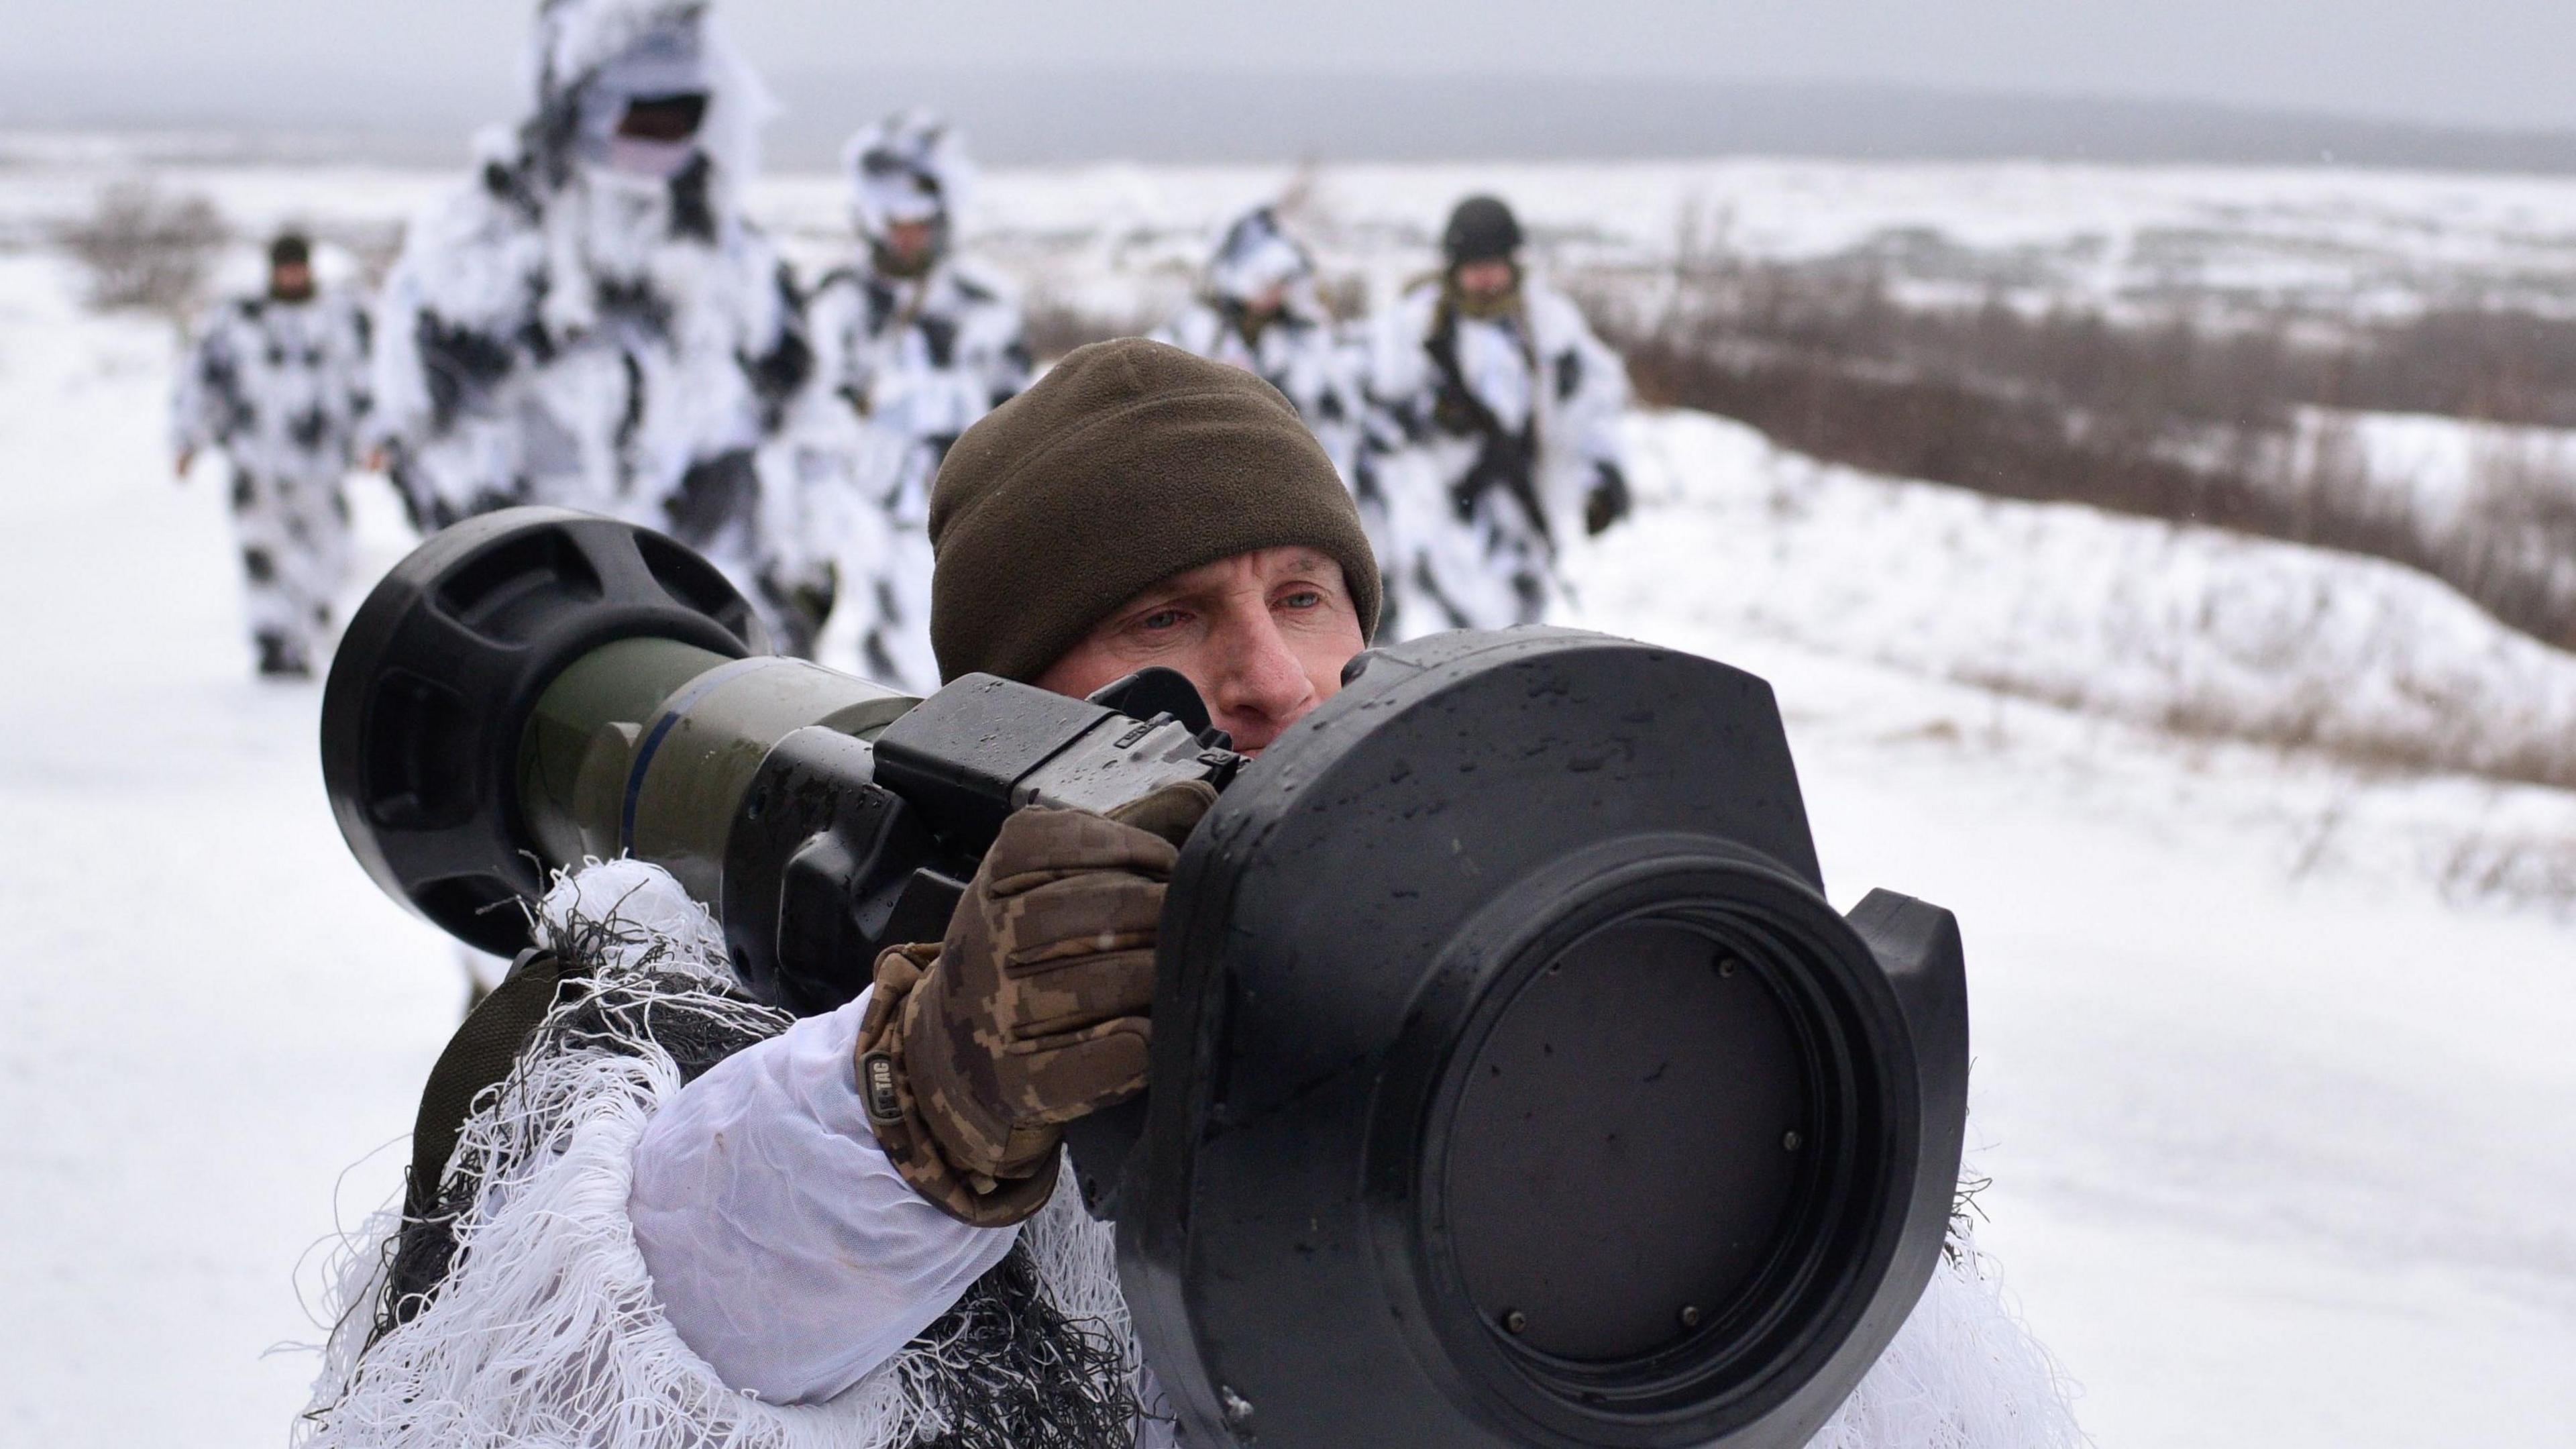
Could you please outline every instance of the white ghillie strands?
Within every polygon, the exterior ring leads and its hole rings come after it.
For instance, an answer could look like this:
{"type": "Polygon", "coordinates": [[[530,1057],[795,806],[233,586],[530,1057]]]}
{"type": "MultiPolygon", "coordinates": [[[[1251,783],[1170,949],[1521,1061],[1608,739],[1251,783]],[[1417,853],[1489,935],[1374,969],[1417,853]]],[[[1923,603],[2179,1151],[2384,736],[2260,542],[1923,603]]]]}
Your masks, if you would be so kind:
{"type": "MultiPolygon", "coordinates": [[[[667,1006],[777,1029],[769,1013],[719,993],[727,971],[713,924],[657,867],[614,861],[558,882],[543,907],[541,929],[552,941],[589,940],[598,978],[631,991],[634,1007],[607,1017],[621,1050],[594,1048],[535,1054],[466,1124],[450,1167],[480,1168],[480,1188],[457,1226],[457,1265],[432,1304],[368,1348],[366,1344],[397,1214],[375,1214],[340,1260],[325,1367],[294,1442],[312,1449],[573,1445],[618,1449],[891,1449],[945,1428],[927,1394],[943,1345],[922,1340],[830,1404],[776,1407],[731,1391],[662,1318],[625,1214],[634,1146],[652,1112],[682,1086],[676,1064],[642,1032],[646,1013],[667,1006]]],[[[1023,1232],[1043,1285],[1063,1312],[1094,1317],[1123,1345],[1129,1343],[1107,1229],[1088,1220],[1069,1189],[1023,1232]]]]}
{"type": "Polygon", "coordinates": [[[688,896],[663,869],[627,857],[610,861],[586,860],[578,872],[558,875],[533,924],[551,950],[593,962],[602,974],[635,972],[647,968],[684,973],[728,983],[733,979],[721,929],[707,909],[688,896]]]}
{"type": "MultiPolygon", "coordinates": [[[[1154,1396],[1143,1374],[1141,1355],[1117,1278],[1113,1228],[1092,1218],[1082,1207],[1072,1172],[1067,1171],[1048,1206],[1021,1226],[1020,1246],[1027,1251],[1046,1299],[1069,1320],[1087,1323],[1118,1347],[1126,1369],[1129,1390],[1148,1405],[1154,1396]]],[[[888,1420],[906,1425],[900,1436],[876,1442],[899,1446],[919,1437],[936,1437],[947,1428],[937,1415],[934,1381],[942,1370],[960,1366],[948,1356],[948,1341],[926,1334],[832,1405],[863,1396],[884,1397],[899,1379],[903,1397],[888,1420]]]]}
{"type": "Polygon", "coordinates": [[[1848,1400],[1810,1442],[1810,1449],[2074,1449],[2089,1442],[2075,1422],[2063,1373],[2007,1304],[1995,1266],[1976,1251],[1972,1232],[1954,1222],[1952,1237],[1926,1291],[1891,1344],[1848,1400]]]}
{"type": "MultiPolygon", "coordinates": [[[[619,860],[559,880],[543,905],[538,931],[557,947],[579,947],[600,980],[628,992],[633,1006],[604,1013],[616,1045],[535,1054],[469,1119],[450,1165],[480,1172],[480,1188],[457,1226],[457,1265],[430,1307],[367,1347],[397,1214],[372,1216],[338,1261],[332,1335],[313,1402],[294,1439],[300,1449],[496,1449],[532,1445],[624,1449],[896,1449],[945,1431],[935,1385],[958,1366],[949,1339],[926,1336],[832,1402],[778,1407],[731,1391],[662,1317],[626,1216],[634,1149],[649,1116],[681,1086],[678,1067],[642,1030],[646,1013],[672,1007],[774,1032],[776,1015],[721,993],[728,971],[715,923],[657,867],[619,860]]],[[[1963,1233],[1884,1357],[1813,1442],[1817,1449],[2069,1449],[2081,1443],[2057,1368],[2007,1308],[1996,1276],[1963,1233]]],[[[1084,1213],[1068,1184],[1021,1233],[1043,1291],[1067,1318],[1088,1321],[1118,1346],[1141,1400],[1153,1401],[1117,1282],[1112,1231],[1084,1213]]]]}

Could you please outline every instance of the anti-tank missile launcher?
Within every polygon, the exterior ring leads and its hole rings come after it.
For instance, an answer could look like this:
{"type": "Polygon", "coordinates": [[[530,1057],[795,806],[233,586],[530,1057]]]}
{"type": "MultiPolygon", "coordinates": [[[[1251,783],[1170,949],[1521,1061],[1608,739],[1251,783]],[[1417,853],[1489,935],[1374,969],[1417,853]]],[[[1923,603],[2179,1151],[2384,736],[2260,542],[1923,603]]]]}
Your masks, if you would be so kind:
{"type": "Polygon", "coordinates": [[[623,853],[660,863],[717,916],[746,987],[799,1014],[832,1009],[862,990],[881,946],[941,936],[949,908],[1006,814],[1030,803],[1105,809],[1179,778],[1208,779],[1224,793],[1183,850],[1162,923],[1148,1097],[1088,1120],[1069,1138],[1087,1201],[1117,1223],[1122,1283],[1148,1357],[1194,1443],[1283,1447],[1803,1445],[1877,1358],[1929,1280],[1951,1211],[1963,1123],[1968,1028],[1959,935],[1947,911],[1878,891],[1845,917],[1827,904],[1784,734],[1767,684],[1716,662],[1594,634],[1548,629],[1446,635],[1362,654],[1341,691],[1251,762],[1234,753],[1179,675],[1149,670],[1086,702],[979,675],[918,700],[809,663],[768,656],[751,610],[710,565],[659,534],[559,510],[518,509],[462,523],[427,542],[380,584],[350,625],[325,693],[322,754],[334,809],[355,855],[385,890],[464,941],[508,953],[549,870],[623,853]]]}

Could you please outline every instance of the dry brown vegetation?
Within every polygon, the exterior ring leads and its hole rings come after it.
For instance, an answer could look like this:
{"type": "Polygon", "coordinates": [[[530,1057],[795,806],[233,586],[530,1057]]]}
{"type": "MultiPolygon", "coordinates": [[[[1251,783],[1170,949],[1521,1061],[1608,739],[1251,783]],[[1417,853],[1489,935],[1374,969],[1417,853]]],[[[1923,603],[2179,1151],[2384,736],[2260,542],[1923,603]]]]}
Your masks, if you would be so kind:
{"type": "Polygon", "coordinates": [[[1879,273],[1846,262],[1805,266],[1722,258],[1685,261],[1654,292],[1661,304],[1640,310],[1636,277],[1590,288],[1593,311],[1628,358],[1641,398],[1736,417],[1788,448],[1851,466],[2027,500],[2066,501],[2375,555],[2438,575],[2506,623],[2560,647],[2576,647],[2576,480],[2537,460],[2501,457],[2483,470],[2463,508],[2437,524],[2411,491],[2370,477],[2357,447],[2331,423],[2296,428],[2301,409],[2435,413],[2487,422],[2576,428],[2576,322],[2507,311],[2446,310],[2379,324],[2287,317],[2127,326],[2072,308],[2031,312],[1997,297],[1973,308],[1904,306],[1879,273]]]}
{"type": "Polygon", "coordinates": [[[102,309],[142,309],[182,322],[202,303],[208,276],[230,232],[212,203],[202,195],[169,195],[145,179],[114,183],[102,190],[91,213],[60,228],[59,242],[89,273],[88,303],[102,309]]]}

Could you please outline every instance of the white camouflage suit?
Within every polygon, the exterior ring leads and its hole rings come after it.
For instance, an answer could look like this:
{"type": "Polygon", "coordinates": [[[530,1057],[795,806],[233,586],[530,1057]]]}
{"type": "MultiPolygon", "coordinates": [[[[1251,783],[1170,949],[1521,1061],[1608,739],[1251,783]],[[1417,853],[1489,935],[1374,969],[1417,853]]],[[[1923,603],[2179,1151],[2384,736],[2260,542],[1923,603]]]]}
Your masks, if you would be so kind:
{"type": "Polygon", "coordinates": [[[369,405],[369,322],[352,296],[325,290],[302,300],[255,295],[226,302],[209,314],[179,372],[173,397],[173,443],[180,452],[220,449],[228,475],[230,505],[246,583],[248,622],[264,673],[297,675],[313,668],[330,627],[332,602],[350,567],[349,516],[343,485],[369,405]]]}
{"type": "Polygon", "coordinates": [[[1382,562],[1395,557],[1385,503],[1375,479],[1376,451],[1366,447],[1368,353],[1365,339],[1341,329],[1317,292],[1315,266],[1307,249],[1284,230],[1274,208],[1266,205],[1245,212],[1229,225],[1208,267],[1203,294],[1153,336],[1194,354],[1251,371],[1279,389],[1294,405],[1354,495],[1372,545],[1382,562]]]}
{"type": "Polygon", "coordinates": [[[1571,299],[1524,276],[1511,303],[1488,316],[1466,315],[1443,280],[1418,284],[1380,322],[1371,363],[1370,389],[1397,440],[1379,470],[1394,518],[1395,556],[1387,562],[1400,630],[1405,637],[1448,628],[1498,628],[1542,620],[1561,589],[1556,572],[1558,551],[1586,531],[1586,507],[1605,486],[1625,497],[1619,420],[1629,398],[1624,363],[1591,330],[1571,299]]]}
{"type": "Polygon", "coordinates": [[[486,133],[477,178],[415,219],[381,301],[377,397],[396,481],[424,532],[499,506],[538,502],[609,515],[668,531],[709,557],[777,624],[775,601],[762,587],[772,564],[770,539],[794,536],[798,486],[779,441],[811,364],[795,288],[771,241],[746,219],[739,196],[756,165],[756,133],[770,106],[757,78],[716,32],[701,0],[545,0],[535,34],[536,113],[515,131],[486,133]],[[686,118],[635,135],[637,114],[686,118]]]}
{"type": "Polygon", "coordinates": [[[959,136],[936,117],[907,111],[869,128],[851,140],[844,157],[853,188],[853,219],[867,250],[856,264],[827,273],[809,298],[808,315],[817,353],[816,393],[838,401],[856,421],[855,507],[843,521],[840,607],[856,635],[859,672],[891,686],[926,695],[941,682],[928,632],[932,556],[927,529],[930,486],[947,449],[968,426],[1027,386],[1031,370],[1019,300],[1002,282],[954,255],[949,234],[973,177],[959,136]],[[900,222],[928,226],[933,240],[926,258],[909,266],[889,249],[888,230],[900,222]]]}

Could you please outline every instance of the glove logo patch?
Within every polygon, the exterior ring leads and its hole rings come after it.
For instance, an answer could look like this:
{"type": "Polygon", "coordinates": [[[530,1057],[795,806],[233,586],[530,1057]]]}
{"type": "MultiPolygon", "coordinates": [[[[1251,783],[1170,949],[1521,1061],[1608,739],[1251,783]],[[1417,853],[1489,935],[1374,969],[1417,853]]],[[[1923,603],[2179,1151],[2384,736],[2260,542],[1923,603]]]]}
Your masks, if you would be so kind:
{"type": "Polygon", "coordinates": [[[871,1051],[860,1058],[859,1069],[867,1113],[876,1122],[899,1123],[902,1119],[894,1062],[886,1051],[871,1051]]]}

